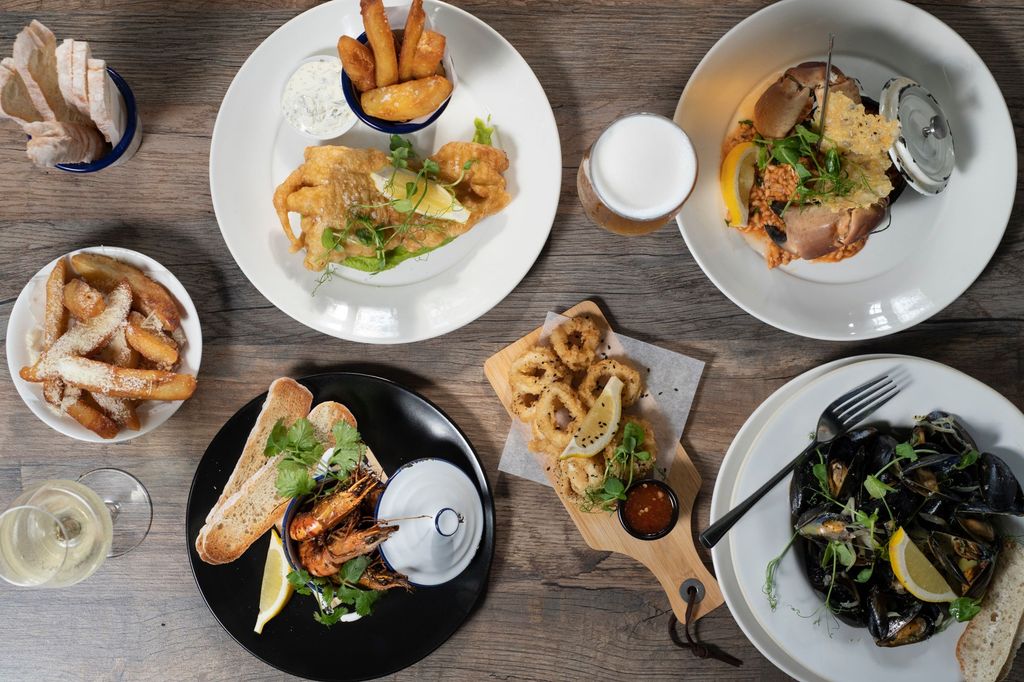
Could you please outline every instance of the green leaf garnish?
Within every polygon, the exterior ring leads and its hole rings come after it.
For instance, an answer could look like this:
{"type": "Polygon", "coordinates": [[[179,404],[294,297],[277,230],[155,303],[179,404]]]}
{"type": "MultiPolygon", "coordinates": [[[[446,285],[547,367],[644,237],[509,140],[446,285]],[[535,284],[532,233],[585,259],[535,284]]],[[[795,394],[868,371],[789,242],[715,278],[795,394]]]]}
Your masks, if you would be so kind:
{"type": "Polygon", "coordinates": [[[976,463],[980,456],[979,451],[971,449],[963,453],[959,461],[955,466],[956,469],[964,469],[976,463]]]}
{"type": "Polygon", "coordinates": [[[475,131],[472,140],[472,142],[489,146],[493,144],[492,137],[496,126],[490,126],[491,118],[489,114],[485,123],[481,118],[474,118],[474,125],[475,131]]]}
{"type": "Polygon", "coordinates": [[[315,481],[309,472],[309,467],[293,462],[283,461],[278,464],[278,470],[276,482],[276,489],[279,496],[286,498],[300,497],[312,493],[317,486],[315,481]]]}
{"type": "Polygon", "coordinates": [[[370,562],[369,556],[363,555],[354,558],[344,563],[339,571],[343,581],[354,584],[357,583],[362,576],[370,562]]]}
{"type": "Polygon", "coordinates": [[[952,601],[949,606],[949,614],[959,622],[965,622],[970,620],[979,613],[981,600],[967,597],[961,597],[952,601]]]}
{"type": "Polygon", "coordinates": [[[308,585],[311,579],[308,572],[300,569],[299,571],[293,570],[288,573],[286,577],[287,580],[292,586],[297,594],[304,595],[311,595],[312,593],[308,585]]]}
{"type": "Polygon", "coordinates": [[[896,457],[902,460],[907,460],[912,462],[917,461],[918,456],[913,446],[908,441],[897,445],[895,449],[895,453],[896,457]]]}
{"type": "Polygon", "coordinates": [[[865,489],[872,498],[877,499],[882,499],[890,492],[895,492],[895,488],[883,482],[874,475],[868,475],[863,484],[865,489]]]}

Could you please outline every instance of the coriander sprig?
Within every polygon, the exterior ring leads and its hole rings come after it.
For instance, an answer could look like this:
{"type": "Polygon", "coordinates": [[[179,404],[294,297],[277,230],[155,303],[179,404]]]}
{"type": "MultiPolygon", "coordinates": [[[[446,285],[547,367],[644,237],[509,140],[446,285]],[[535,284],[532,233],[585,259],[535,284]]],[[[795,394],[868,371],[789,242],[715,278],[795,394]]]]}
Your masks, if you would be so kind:
{"type": "Polygon", "coordinates": [[[371,615],[374,604],[380,596],[380,592],[358,586],[359,582],[370,563],[370,558],[363,555],[354,558],[343,564],[338,573],[330,578],[313,577],[305,570],[292,570],[287,575],[287,580],[299,595],[312,595],[312,584],[320,593],[323,599],[318,601],[318,611],[313,614],[315,620],[322,625],[330,626],[340,621],[343,616],[354,611],[361,616],[371,615]]]}
{"type": "MultiPolygon", "coordinates": [[[[318,486],[313,474],[318,469],[325,450],[323,445],[317,439],[311,423],[306,418],[300,418],[287,428],[283,419],[277,421],[271,432],[263,455],[268,457],[281,456],[277,464],[276,490],[281,497],[292,498],[310,494],[317,490],[318,486]]],[[[332,428],[335,441],[334,451],[323,467],[323,478],[319,486],[322,492],[326,484],[334,482],[344,483],[360,465],[367,450],[358,431],[346,422],[340,421],[332,428]]]]}

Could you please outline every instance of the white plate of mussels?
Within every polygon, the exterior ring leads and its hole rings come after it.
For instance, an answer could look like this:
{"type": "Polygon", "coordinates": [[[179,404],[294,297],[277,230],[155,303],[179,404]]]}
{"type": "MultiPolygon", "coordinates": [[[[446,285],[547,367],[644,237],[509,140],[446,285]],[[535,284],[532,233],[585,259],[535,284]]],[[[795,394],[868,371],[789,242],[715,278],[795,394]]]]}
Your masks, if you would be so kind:
{"type": "Polygon", "coordinates": [[[712,521],[746,497],[806,446],[822,410],[840,394],[887,373],[899,382],[902,391],[850,435],[844,444],[824,449],[825,480],[817,481],[810,468],[768,494],[712,552],[725,600],[750,641],[779,668],[795,678],[808,681],[917,680],[962,680],[955,654],[956,644],[966,625],[948,614],[948,605],[928,606],[900,593],[882,551],[868,552],[869,540],[851,512],[878,513],[879,521],[870,535],[882,547],[897,524],[906,528],[958,593],[984,600],[985,583],[998,563],[998,536],[1024,535],[1024,520],[1010,512],[1024,512],[1024,500],[1017,481],[1024,480],[1024,415],[999,393],[965,374],[941,364],[908,356],[873,356],[840,361],[798,377],[765,401],[738,433],[723,462],[712,503],[712,521]],[[822,513],[846,514],[857,537],[851,543],[858,564],[848,569],[821,558],[827,539],[799,539],[785,552],[798,525],[805,527],[822,513]],[[967,578],[955,568],[963,564],[948,549],[952,544],[968,547],[991,563],[967,578]],[[895,489],[878,500],[863,483],[872,475],[895,489]],[[837,575],[828,607],[824,604],[827,593],[822,574],[837,575]],[[781,555],[772,582],[766,585],[768,564],[781,555]],[[916,460],[907,459],[903,443],[913,443],[916,460]],[[824,492],[843,504],[830,502],[816,491],[824,492]]]}

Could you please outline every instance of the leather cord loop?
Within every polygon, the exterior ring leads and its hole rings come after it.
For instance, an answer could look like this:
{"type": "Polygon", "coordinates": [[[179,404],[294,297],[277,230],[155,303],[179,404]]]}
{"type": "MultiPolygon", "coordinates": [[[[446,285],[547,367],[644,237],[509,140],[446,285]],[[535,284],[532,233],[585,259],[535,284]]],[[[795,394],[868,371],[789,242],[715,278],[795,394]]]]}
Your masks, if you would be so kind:
{"type": "Polygon", "coordinates": [[[700,641],[696,636],[696,628],[691,636],[690,625],[696,603],[697,588],[690,586],[687,591],[687,607],[683,632],[686,639],[685,643],[681,638],[676,627],[678,621],[673,613],[671,614],[668,624],[669,635],[674,644],[680,648],[689,649],[695,657],[704,659],[712,658],[737,667],[744,665],[741,660],[722,651],[713,645],[700,641]]]}

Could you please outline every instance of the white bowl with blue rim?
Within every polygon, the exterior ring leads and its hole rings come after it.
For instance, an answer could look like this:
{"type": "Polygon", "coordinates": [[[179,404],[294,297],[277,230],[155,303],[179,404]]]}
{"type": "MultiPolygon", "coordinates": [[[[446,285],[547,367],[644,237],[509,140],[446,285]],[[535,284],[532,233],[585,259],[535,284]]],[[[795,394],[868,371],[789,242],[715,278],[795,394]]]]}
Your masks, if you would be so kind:
{"type": "Polygon", "coordinates": [[[476,487],[467,475],[455,464],[442,459],[424,458],[407,463],[390,477],[378,501],[375,517],[379,521],[389,521],[400,528],[378,548],[389,569],[407,576],[412,585],[424,587],[439,585],[458,577],[473,560],[481,542],[484,524],[482,503],[476,487]]]}
{"type": "Polygon", "coordinates": [[[125,131],[120,140],[103,156],[93,161],[81,163],[61,163],[54,165],[57,169],[72,173],[91,173],[124,163],[134,155],[141,143],[142,137],[142,122],[133,93],[129,85],[114,69],[107,67],[107,73],[119,91],[125,107],[126,121],[125,131]]]}
{"type": "MultiPolygon", "coordinates": [[[[293,519],[300,509],[309,501],[310,495],[293,498],[289,503],[282,519],[282,530],[281,537],[286,559],[292,570],[298,572],[306,570],[299,558],[298,549],[298,543],[291,538],[289,530],[293,519]]],[[[323,596],[321,588],[315,582],[311,581],[306,584],[322,609],[330,613],[333,607],[327,603],[323,596]]],[[[323,479],[325,474],[324,467],[334,451],[332,447],[324,452],[314,480],[319,484],[323,479]]],[[[354,611],[343,615],[340,619],[341,622],[352,622],[358,620],[362,617],[354,611]]]]}
{"type": "MultiPolygon", "coordinates": [[[[407,135],[428,127],[438,119],[447,107],[457,87],[457,78],[450,52],[446,47],[442,62],[445,72],[445,77],[452,83],[452,91],[446,99],[430,114],[404,122],[386,120],[366,114],[361,105],[360,96],[348,75],[343,70],[341,77],[342,89],[349,106],[355,114],[358,119],[370,127],[381,132],[392,134],[407,135]]],[[[365,32],[356,38],[361,43],[366,44],[368,39],[365,32]]]]}

